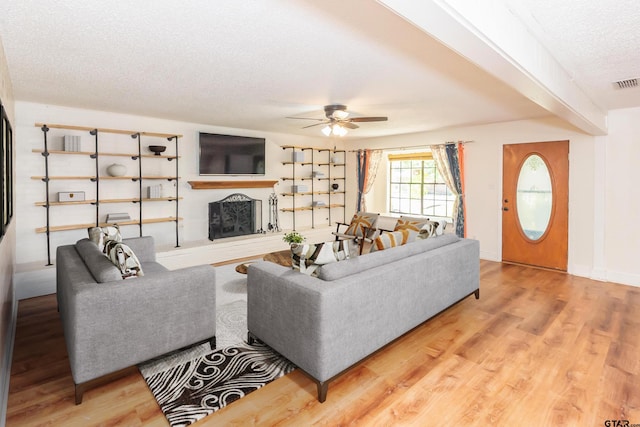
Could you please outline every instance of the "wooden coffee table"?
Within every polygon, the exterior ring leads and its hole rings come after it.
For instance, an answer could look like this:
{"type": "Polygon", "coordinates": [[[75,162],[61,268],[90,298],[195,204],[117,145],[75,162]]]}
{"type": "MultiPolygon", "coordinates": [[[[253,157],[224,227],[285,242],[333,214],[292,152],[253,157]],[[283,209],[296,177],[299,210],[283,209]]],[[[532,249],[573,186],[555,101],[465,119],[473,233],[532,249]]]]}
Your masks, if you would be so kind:
{"type": "MultiPolygon", "coordinates": [[[[292,267],[291,251],[288,249],[284,250],[270,253],[264,255],[263,260],[281,265],[287,267],[292,267]]],[[[246,262],[240,264],[236,266],[235,270],[239,273],[243,274],[247,274],[248,266],[252,264],[252,262],[246,262]]]]}
{"type": "Polygon", "coordinates": [[[287,267],[292,267],[291,249],[281,251],[269,253],[264,256],[263,260],[281,265],[287,267]]]}

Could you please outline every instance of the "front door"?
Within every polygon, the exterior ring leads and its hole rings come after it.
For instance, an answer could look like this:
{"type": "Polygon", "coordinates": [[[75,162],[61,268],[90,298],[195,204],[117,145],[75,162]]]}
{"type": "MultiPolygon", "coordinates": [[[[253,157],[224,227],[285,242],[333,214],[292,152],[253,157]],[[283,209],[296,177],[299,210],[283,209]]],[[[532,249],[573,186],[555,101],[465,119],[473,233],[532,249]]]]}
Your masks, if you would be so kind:
{"type": "Polygon", "coordinates": [[[504,145],[503,150],[502,248],[502,261],[518,263],[566,271],[567,267],[568,235],[568,201],[569,141],[549,142],[504,145]]]}

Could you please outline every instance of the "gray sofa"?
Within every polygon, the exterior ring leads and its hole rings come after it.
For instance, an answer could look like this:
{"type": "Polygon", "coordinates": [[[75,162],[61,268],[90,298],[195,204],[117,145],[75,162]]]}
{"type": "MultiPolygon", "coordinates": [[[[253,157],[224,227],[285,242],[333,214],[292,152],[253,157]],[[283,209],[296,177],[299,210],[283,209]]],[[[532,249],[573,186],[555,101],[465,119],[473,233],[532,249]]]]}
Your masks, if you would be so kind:
{"type": "Polygon", "coordinates": [[[249,341],[260,340],[287,358],[316,381],[319,402],[325,401],[329,382],[338,375],[382,347],[459,301],[472,294],[479,299],[479,244],[477,240],[461,239],[451,233],[322,266],[318,270],[318,277],[312,277],[282,266],[267,262],[252,263],[248,270],[248,319],[249,341]]]}
{"type": "Polygon", "coordinates": [[[134,252],[141,262],[144,276],[123,280],[118,268],[103,255],[95,244],[84,238],[75,244],[58,247],[56,252],[57,298],[75,389],[76,404],[81,403],[84,390],[109,380],[109,375],[139,363],[198,342],[209,341],[215,347],[216,310],[215,268],[208,265],[169,271],[156,261],[154,242],[150,236],[123,240],[134,252]]]}

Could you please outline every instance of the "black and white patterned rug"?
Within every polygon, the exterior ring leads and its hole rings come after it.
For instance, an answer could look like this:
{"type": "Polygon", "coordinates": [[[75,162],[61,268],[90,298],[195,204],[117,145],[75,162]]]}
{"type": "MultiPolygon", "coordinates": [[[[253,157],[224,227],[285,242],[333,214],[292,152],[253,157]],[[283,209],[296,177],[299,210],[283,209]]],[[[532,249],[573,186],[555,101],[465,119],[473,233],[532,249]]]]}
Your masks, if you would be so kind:
{"type": "MultiPolygon", "coordinates": [[[[206,344],[150,361],[138,367],[171,426],[187,426],[197,421],[294,370],[295,366],[265,345],[258,343],[250,345],[245,342],[246,332],[246,299],[237,299],[218,307],[216,316],[217,329],[216,333],[217,349],[213,350],[206,344]]],[[[243,278],[229,273],[236,286],[243,278]]],[[[219,295],[223,301],[228,300],[230,295],[219,295]]]]}
{"type": "Polygon", "coordinates": [[[197,358],[145,377],[145,379],[171,426],[187,426],[195,422],[258,389],[270,382],[292,371],[295,367],[291,363],[274,352],[266,346],[259,344],[251,345],[245,344],[239,346],[217,349],[197,358]]]}

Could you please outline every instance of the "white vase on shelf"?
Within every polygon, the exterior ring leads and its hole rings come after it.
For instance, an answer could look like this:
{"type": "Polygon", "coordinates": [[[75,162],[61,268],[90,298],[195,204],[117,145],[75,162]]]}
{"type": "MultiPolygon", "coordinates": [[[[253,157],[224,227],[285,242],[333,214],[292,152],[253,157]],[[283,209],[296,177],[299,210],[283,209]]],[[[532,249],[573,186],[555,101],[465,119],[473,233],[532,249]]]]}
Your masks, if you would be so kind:
{"type": "Polygon", "coordinates": [[[120,177],[125,175],[127,171],[127,169],[125,165],[115,163],[108,166],[106,170],[108,175],[114,177],[120,177]]]}

